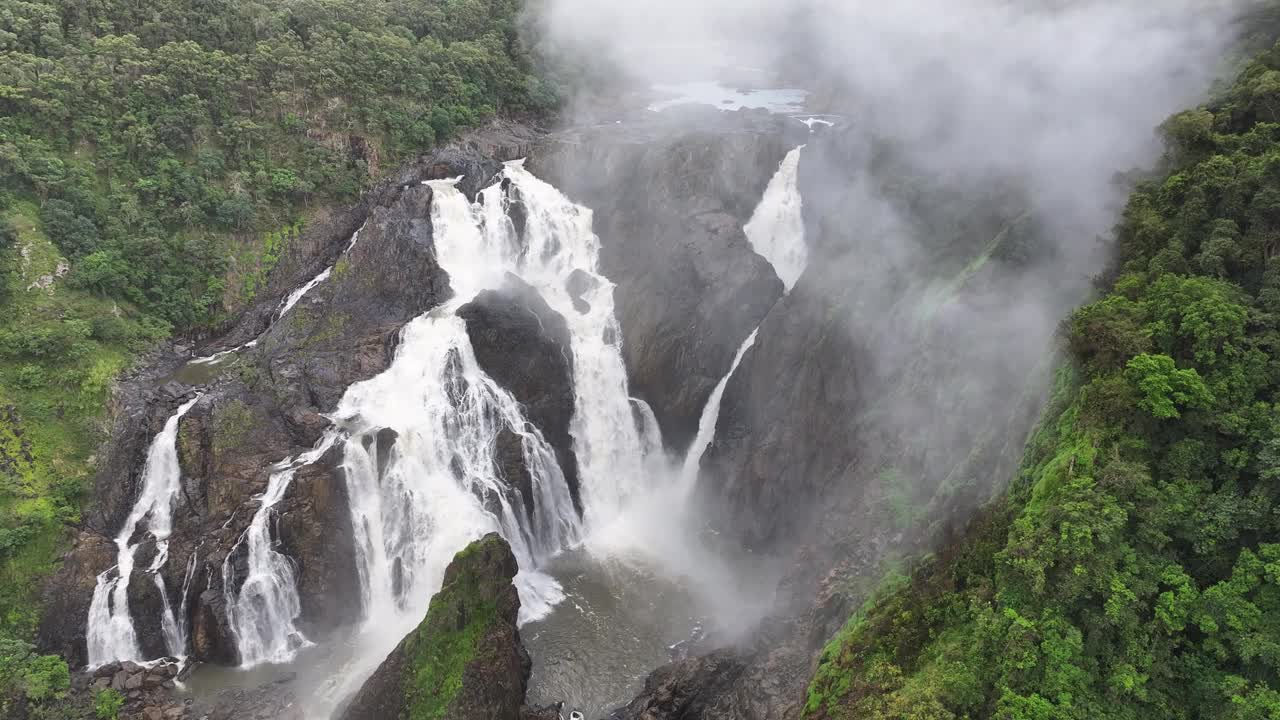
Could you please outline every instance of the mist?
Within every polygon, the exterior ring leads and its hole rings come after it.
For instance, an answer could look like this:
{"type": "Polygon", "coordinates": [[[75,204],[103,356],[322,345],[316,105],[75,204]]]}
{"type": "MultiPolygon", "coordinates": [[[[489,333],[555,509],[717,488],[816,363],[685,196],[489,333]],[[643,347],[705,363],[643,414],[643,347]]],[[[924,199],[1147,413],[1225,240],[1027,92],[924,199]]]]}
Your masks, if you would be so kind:
{"type": "MultiPolygon", "coordinates": [[[[828,467],[783,468],[764,456],[721,471],[718,488],[764,483],[801,487],[814,483],[807,475],[850,473],[862,479],[843,483],[845,496],[772,510],[791,516],[789,542],[809,542],[823,524],[810,517],[818,505],[864,504],[870,476],[887,467],[906,468],[915,501],[935,505],[981,434],[1013,433],[1007,460],[1016,460],[1028,422],[1006,421],[1014,396],[1042,393],[1050,378],[1044,369],[1058,322],[1090,295],[1092,278],[1111,261],[1108,238],[1135,178],[1158,163],[1162,149],[1157,128],[1169,115],[1202,102],[1224,72],[1237,18],[1254,3],[1232,0],[1043,0],[905,0],[889,3],[854,0],[546,0],[531,11],[542,51],[587,59],[607,72],[618,96],[673,82],[718,81],[730,86],[809,90],[807,111],[841,118],[837,127],[806,149],[801,160],[802,192],[813,260],[794,297],[774,308],[788,323],[821,322],[819,308],[838,307],[863,403],[831,421],[833,437],[858,447],[828,467]],[[1025,236],[1032,258],[998,257],[1012,234],[1025,236]],[[884,450],[905,442],[922,446],[913,452],[884,450]]],[[[691,533],[659,531],[646,543],[659,556],[681,556],[665,542],[691,533]]],[[[689,522],[724,510],[708,506],[677,514],[689,522]]],[[[735,377],[728,394],[747,392],[753,380],[735,377]]],[[[934,512],[968,513],[971,503],[934,512]]],[[[680,567],[679,575],[696,576],[701,568],[680,567]]],[[[687,554],[681,566],[702,562],[687,554]]]]}

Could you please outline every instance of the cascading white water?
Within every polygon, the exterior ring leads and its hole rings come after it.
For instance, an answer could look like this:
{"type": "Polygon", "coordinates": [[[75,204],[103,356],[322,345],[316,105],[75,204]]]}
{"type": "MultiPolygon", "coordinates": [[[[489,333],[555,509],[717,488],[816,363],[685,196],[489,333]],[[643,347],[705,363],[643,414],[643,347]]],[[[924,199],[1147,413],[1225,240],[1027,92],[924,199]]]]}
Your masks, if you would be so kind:
{"type": "MultiPolygon", "coordinates": [[[[755,252],[769,261],[784,284],[785,292],[789,293],[807,265],[807,256],[802,211],[803,206],[798,183],[798,171],[801,152],[805,146],[801,145],[788,153],[768,185],[765,193],[744,230],[755,252]]],[[[739,348],[728,371],[713,390],[701,415],[697,434],[687,453],[681,472],[681,486],[686,495],[696,482],[702,457],[714,438],[725,388],[748,350],[754,345],[759,331],[757,326],[739,348]]]]}
{"type": "Polygon", "coordinates": [[[277,318],[282,317],[286,314],[308,293],[315,287],[329,278],[334,268],[328,267],[307,283],[293,291],[284,301],[276,315],[277,318]]]}
{"type": "Polygon", "coordinates": [[[685,457],[681,473],[681,483],[686,494],[696,481],[702,458],[714,438],[724,392],[728,382],[738,367],[746,353],[754,344],[760,328],[756,328],[739,348],[732,362],[729,370],[720,380],[709,397],[700,418],[697,434],[685,457]]]}
{"type": "MultiPolygon", "coordinates": [[[[512,197],[498,184],[484,191],[481,202],[473,206],[449,181],[433,182],[432,220],[437,259],[450,278],[454,299],[409,323],[404,329],[395,359],[384,373],[349,388],[333,415],[336,431],[344,434],[343,465],[350,501],[363,614],[357,656],[340,676],[356,683],[420,620],[452,557],[471,540],[495,529],[506,537],[520,563],[521,622],[544,615],[561,597],[558,584],[535,568],[580,537],[582,528],[553,449],[526,419],[518,402],[480,369],[458,309],[485,289],[501,289],[509,272],[534,287],[569,324],[576,403],[572,426],[587,516],[611,512],[644,477],[644,460],[662,448],[649,408],[628,397],[617,324],[612,311],[612,285],[597,273],[599,242],[591,230],[591,214],[513,163],[504,172],[512,197]],[[519,444],[533,497],[519,497],[495,460],[495,448],[504,437],[519,444]],[[512,202],[522,202],[526,211],[524,233],[517,233],[508,213],[512,202]]],[[[273,589],[247,597],[248,580],[227,606],[235,608],[237,641],[243,664],[287,660],[305,642],[294,625],[299,609],[291,563],[250,550],[248,576],[273,589]]],[[[254,518],[262,531],[260,547],[270,548],[269,525],[254,518]]],[[[282,495],[292,475],[279,473],[280,489],[282,495]]],[[[258,516],[270,514],[265,502],[258,516]]]]}
{"type": "Polygon", "coordinates": [[[801,153],[805,146],[801,145],[788,153],[768,185],[762,200],[744,229],[756,253],[768,260],[783,283],[787,292],[793,288],[807,264],[807,247],[804,242],[802,200],[798,187],[798,172],[801,153]]]}
{"type": "Polygon", "coordinates": [[[659,469],[661,438],[648,406],[629,396],[627,375],[621,352],[621,331],[614,314],[613,284],[598,271],[599,240],[592,230],[592,211],[573,203],[552,186],[532,175],[519,163],[509,163],[504,175],[512,182],[514,201],[524,204],[526,218],[521,246],[506,210],[508,199],[499,185],[484,190],[483,226],[490,245],[520,249],[509,270],[537,289],[546,302],[567,320],[571,338],[575,407],[571,428],[580,469],[582,499],[588,528],[619,514],[629,498],[644,487],[659,469]],[[571,287],[581,291],[576,304],[571,287]]]}
{"type": "Polygon", "coordinates": [[[146,572],[151,574],[163,600],[162,631],[170,656],[185,655],[185,626],[178,623],[172,612],[161,571],[168,560],[168,540],[172,530],[172,509],[181,485],[181,474],[176,446],[179,421],[201,399],[199,394],[182,405],[166,422],[149,447],[138,498],[115,541],[118,550],[116,566],[99,574],[90,607],[87,631],[88,659],[92,667],[119,660],[142,660],[142,656],[128,604],[128,589],[134,568],[136,552],[146,539],[145,535],[131,544],[134,535],[140,529],[155,540],[155,556],[146,572]]]}

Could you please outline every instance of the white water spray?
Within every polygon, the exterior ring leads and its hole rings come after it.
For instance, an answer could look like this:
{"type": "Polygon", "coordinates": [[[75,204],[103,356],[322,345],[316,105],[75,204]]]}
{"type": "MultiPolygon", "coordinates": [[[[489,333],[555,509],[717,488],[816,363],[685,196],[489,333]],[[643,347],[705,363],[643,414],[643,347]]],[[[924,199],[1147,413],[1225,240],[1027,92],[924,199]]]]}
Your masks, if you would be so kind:
{"type": "Polygon", "coordinates": [[[585,521],[589,528],[617,517],[632,496],[651,485],[651,478],[662,471],[661,438],[649,408],[641,401],[630,397],[621,348],[622,333],[614,314],[613,284],[598,271],[599,241],[592,229],[592,211],[572,203],[554,187],[527,172],[520,163],[510,163],[504,173],[513,186],[512,198],[505,198],[499,185],[484,191],[484,229],[492,245],[520,248],[511,271],[536,288],[548,305],[566,319],[570,332],[576,407],[571,426],[580,472],[585,521]],[[512,201],[523,203],[526,211],[523,244],[519,243],[503,203],[512,201]],[[578,278],[579,304],[574,302],[572,277],[578,278]]]}
{"type": "Polygon", "coordinates": [[[176,446],[179,421],[201,399],[198,395],[182,405],[167,421],[150,445],[143,471],[139,496],[115,541],[118,550],[116,566],[99,574],[89,612],[87,638],[89,665],[96,667],[116,660],[143,660],[128,602],[128,589],[134,568],[136,552],[146,539],[145,535],[136,542],[130,543],[138,529],[149,535],[155,540],[155,556],[145,572],[151,574],[163,600],[162,631],[169,655],[184,656],[186,642],[185,625],[180,625],[173,614],[161,572],[168,559],[168,540],[172,530],[172,509],[181,485],[181,474],[176,446]]]}

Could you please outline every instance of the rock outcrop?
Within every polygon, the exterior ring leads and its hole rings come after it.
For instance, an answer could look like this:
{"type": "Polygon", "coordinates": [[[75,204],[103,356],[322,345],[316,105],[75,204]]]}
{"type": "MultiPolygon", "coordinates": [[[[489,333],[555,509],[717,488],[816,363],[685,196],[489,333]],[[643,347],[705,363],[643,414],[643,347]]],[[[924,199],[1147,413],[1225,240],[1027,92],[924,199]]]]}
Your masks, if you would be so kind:
{"type": "Polygon", "coordinates": [[[424,720],[444,717],[450,720],[520,720],[531,664],[515,626],[521,601],[512,582],[519,568],[507,542],[492,532],[460,552],[447,568],[441,590],[432,598],[426,618],[388,656],[340,715],[343,720],[424,720]]]}
{"type": "Polygon", "coordinates": [[[700,413],[715,386],[730,367],[736,350],[782,294],[783,286],[768,263],[754,252],[743,231],[785,153],[804,140],[790,133],[803,125],[765,113],[705,111],[665,113],[623,126],[612,125],[555,135],[538,147],[527,166],[579,203],[593,209],[594,229],[602,244],[600,263],[603,274],[616,284],[615,308],[623,336],[623,353],[633,394],[651,405],[669,447],[683,451],[695,436],[700,413]]]}
{"type": "MultiPolygon", "coordinates": [[[[572,377],[573,367],[568,326],[564,318],[550,307],[533,288],[514,276],[508,276],[505,287],[497,291],[485,291],[456,312],[464,319],[477,361],[482,369],[521,403],[529,420],[538,427],[555,452],[577,509],[581,513],[577,464],[570,427],[575,405],[572,377]]],[[[503,471],[514,487],[519,488],[527,510],[532,514],[532,493],[528,471],[524,468],[519,438],[508,431],[499,440],[503,471]]]]}
{"type": "Polygon", "coordinates": [[[1034,273],[1039,285],[1020,280],[1011,263],[1043,262],[1009,250],[1031,244],[1042,229],[1028,220],[1016,189],[993,182],[964,186],[930,177],[894,147],[868,147],[858,131],[818,133],[801,156],[800,181],[810,265],[791,292],[773,307],[725,392],[715,439],[703,458],[699,487],[718,531],[760,552],[787,557],[792,569],[771,616],[744,645],[661,668],[650,679],[642,696],[615,715],[616,720],[789,720],[799,717],[813,661],[825,642],[883,575],[887,561],[937,546],[955,518],[963,518],[1011,478],[1043,397],[1053,318],[1036,316],[1081,291],[1077,278],[1045,283],[1051,272],[1034,273]]]}

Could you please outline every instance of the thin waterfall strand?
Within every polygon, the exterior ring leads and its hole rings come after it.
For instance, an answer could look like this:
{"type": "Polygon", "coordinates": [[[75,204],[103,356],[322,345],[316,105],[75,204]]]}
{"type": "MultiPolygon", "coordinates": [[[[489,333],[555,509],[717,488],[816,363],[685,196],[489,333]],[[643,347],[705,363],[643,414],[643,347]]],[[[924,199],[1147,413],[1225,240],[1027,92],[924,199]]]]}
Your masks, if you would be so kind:
{"type": "MultiPolygon", "coordinates": [[[[769,184],[761,201],[744,230],[754,250],[771,264],[784,284],[785,293],[789,293],[807,265],[807,252],[802,214],[803,206],[798,184],[798,171],[801,152],[805,146],[801,145],[787,154],[769,184]]],[[[754,346],[759,330],[757,326],[739,348],[728,371],[714,389],[700,417],[697,436],[688,451],[681,471],[680,482],[683,495],[688,495],[696,484],[702,457],[714,438],[725,388],[749,349],[754,346]]]]}
{"type": "Polygon", "coordinates": [[[93,668],[112,661],[143,660],[128,602],[128,588],[133,574],[136,552],[150,534],[155,543],[155,556],[146,572],[151,574],[163,600],[162,631],[169,654],[177,656],[185,655],[185,632],[180,630],[169,603],[166,588],[161,573],[168,559],[168,541],[173,525],[173,506],[181,489],[181,472],[177,453],[176,442],[180,420],[202,397],[197,395],[177,409],[151,443],[143,470],[139,495],[115,541],[117,548],[117,565],[99,574],[91,602],[87,627],[88,662],[93,668]],[[146,534],[136,544],[130,542],[139,529],[146,534]]]}
{"type": "Polygon", "coordinates": [[[804,241],[803,206],[798,187],[798,174],[801,152],[805,146],[801,145],[787,154],[767,187],[761,202],[744,228],[747,236],[756,252],[770,262],[788,293],[792,289],[806,266],[808,253],[804,241]]]}

